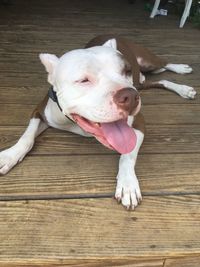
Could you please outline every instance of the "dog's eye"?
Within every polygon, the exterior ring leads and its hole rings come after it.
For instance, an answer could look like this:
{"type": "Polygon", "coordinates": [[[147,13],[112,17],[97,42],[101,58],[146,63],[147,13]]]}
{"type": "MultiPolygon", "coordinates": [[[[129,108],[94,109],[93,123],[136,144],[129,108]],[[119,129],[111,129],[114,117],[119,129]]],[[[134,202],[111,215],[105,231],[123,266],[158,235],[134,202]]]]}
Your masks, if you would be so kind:
{"type": "Polygon", "coordinates": [[[86,77],[87,78],[80,79],[75,81],[75,83],[82,84],[86,84],[90,83],[90,80],[86,77]]]}
{"type": "Polygon", "coordinates": [[[85,83],[89,82],[89,79],[87,78],[85,78],[79,81],[81,83],[85,83]]]}

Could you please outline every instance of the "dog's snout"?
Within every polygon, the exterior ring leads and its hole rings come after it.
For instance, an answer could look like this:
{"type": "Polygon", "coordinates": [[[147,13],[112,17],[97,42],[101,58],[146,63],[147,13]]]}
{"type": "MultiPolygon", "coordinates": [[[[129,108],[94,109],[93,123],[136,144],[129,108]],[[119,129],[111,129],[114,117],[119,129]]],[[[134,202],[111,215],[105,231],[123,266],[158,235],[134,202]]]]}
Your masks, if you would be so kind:
{"type": "Polygon", "coordinates": [[[132,88],[124,88],[120,90],[114,95],[114,101],[117,106],[126,111],[130,113],[136,108],[139,102],[139,95],[137,91],[132,88]]]}

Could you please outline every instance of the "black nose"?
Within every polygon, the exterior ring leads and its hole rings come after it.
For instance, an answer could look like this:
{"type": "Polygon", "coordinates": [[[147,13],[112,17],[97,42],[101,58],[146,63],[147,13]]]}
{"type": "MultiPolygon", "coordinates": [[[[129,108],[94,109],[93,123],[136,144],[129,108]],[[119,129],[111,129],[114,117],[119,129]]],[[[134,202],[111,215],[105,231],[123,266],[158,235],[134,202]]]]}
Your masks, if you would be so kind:
{"type": "Polygon", "coordinates": [[[114,95],[114,98],[113,98],[116,105],[120,108],[128,112],[129,112],[130,115],[137,106],[139,102],[139,95],[137,91],[132,88],[124,88],[120,90],[114,95]]]}

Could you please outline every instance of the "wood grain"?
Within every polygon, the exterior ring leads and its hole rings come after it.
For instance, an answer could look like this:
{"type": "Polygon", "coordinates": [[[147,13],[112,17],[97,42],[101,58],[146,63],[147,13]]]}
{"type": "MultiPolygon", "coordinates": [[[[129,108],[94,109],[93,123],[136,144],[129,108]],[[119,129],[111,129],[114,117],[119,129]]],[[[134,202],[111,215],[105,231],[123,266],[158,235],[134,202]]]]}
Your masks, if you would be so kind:
{"type": "MultiPolygon", "coordinates": [[[[18,165],[5,176],[0,179],[0,199],[33,198],[68,198],[89,196],[97,197],[100,195],[107,195],[110,197],[114,195],[116,183],[115,177],[117,176],[119,155],[97,155],[91,156],[83,155],[65,156],[57,155],[37,157],[26,157],[24,161],[18,165]]],[[[180,194],[186,194],[191,193],[196,194],[200,194],[200,182],[199,178],[200,168],[199,164],[200,158],[199,154],[190,154],[190,156],[183,154],[162,154],[144,155],[139,156],[136,168],[136,172],[140,182],[142,193],[145,195],[180,194]]]]}
{"type": "Polygon", "coordinates": [[[14,86],[16,87],[10,86],[6,86],[0,87],[0,97],[1,95],[0,102],[2,104],[4,103],[9,104],[20,104],[24,103],[27,104],[36,105],[41,102],[41,101],[47,93],[49,88],[50,88],[50,85],[46,84],[45,86],[41,81],[41,85],[39,86],[18,86],[20,87],[14,86]]]}
{"type": "MultiPolygon", "coordinates": [[[[148,33],[143,23],[143,28],[137,28],[137,24],[134,32],[133,21],[129,21],[124,28],[122,24],[119,29],[117,18],[115,18],[115,22],[113,24],[113,16],[108,19],[104,14],[100,14],[99,19],[103,20],[99,26],[98,24],[91,26],[91,20],[82,20],[80,16],[77,22],[73,20],[73,27],[79,27],[80,32],[83,28],[86,32],[84,33],[77,32],[75,28],[74,36],[70,36],[71,31],[65,28],[65,25],[61,25],[61,20],[59,27],[60,28],[49,30],[48,19],[44,23],[39,19],[40,26],[36,24],[26,31],[23,31],[19,24],[14,28],[15,32],[9,31],[4,25],[4,28],[0,35],[0,37],[4,40],[2,48],[7,48],[8,56],[15,52],[16,53],[24,53],[28,52],[34,54],[36,60],[38,55],[41,51],[55,53],[59,55],[69,49],[80,48],[90,39],[96,35],[104,33],[108,33],[111,29],[116,33],[131,38],[140,44],[144,44],[151,49],[159,54],[166,55],[164,54],[177,55],[199,55],[199,48],[196,44],[199,40],[198,30],[189,31],[189,30],[181,33],[179,29],[169,29],[161,31],[162,30],[148,28],[148,33]],[[164,38],[167,34],[168,42],[163,42],[162,46],[158,44],[159,38],[164,38]],[[195,43],[188,39],[194,38],[194,34],[196,34],[196,38],[195,43]],[[59,42],[54,44],[56,36],[60,38],[59,42]],[[37,41],[34,46],[31,41],[37,38],[37,41]],[[18,46],[13,46],[17,38],[18,40],[18,46]],[[184,48],[188,45],[190,46],[190,50],[184,48]],[[185,37],[186,32],[188,38],[186,41],[185,37]],[[70,38],[70,43],[65,41],[70,38]],[[180,39],[176,40],[177,34],[180,39]],[[109,28],[106,22],[110,23],[109,28]],[[40,27],[40,31],[37,30],[38,26],[40,27]],[[129,29],[125,29],[125,27],[130,27],[129,29]],[[80,26],[80,19],[82,23],[80,26]],[[90,28],[86,29],[88,25],[90,28]]],[[[75,19],[74,18],[75,14],[67,14],[69,20],[75,19]]],[[[54,18],[54,23],[58,23],[59,18],[54,18]]],[[[1,49],[4,53],[5,50],[1,49]]],[[[98,20],[98,15],[96,14],[98,20]]],[[[48,16],[50,16],[49,12],[48,16]]]]}
{"type": "Polygon", "coordinates": [[[200,253],[200,233],[199,229],[200,211],[200,196],[186,196],[146,197],[142,205],[137,208],[135,212],[126,212],[122,206],[117,204],[113,199],[98,199],[43,201],[32,201],[0,202],[0,235],[1,239],[0,248],[0,261],[23,261],[34,259],[38,261],[48,259],[56,260],[79,259],[105,259],[109,257],[113,259],[127,259],[127,257],[134,259],[141,259],[141,257],[162,257],[185,256],[191,253],[200,253]]]}
{"type": "Polygon", "coordinates": [[[163,267],[163,264],[164,260],[155,259],[155,260],[150,259],[148,260],[132,260],[128,259],[118,260],[107,260],[103,259],[101,260],[97,259],[93,260],[86,260],[82,259],[70,260],[67,259],[63,260],[58,259],[56,260],[48,260],[50,259],[36,261],[38,260],[30,259],[32,260],[26,260],[23,264],[23,260],[19,261],[15,261],[14,265],[12,262],[8,263],[4,260],[2,263],[4,267],[45,267],[49,266],[54,267],[62,267],[66,266],[71,267],[103,267],[101,266],[110,267],[163,267]]]}
{"type": "Polygon", "coordinates": [[[165,262],[164,267],[199,267],[200,263],[200,256],[194,256],[192,257],[188,257],[172,259],[167,259],[165,262]]]}

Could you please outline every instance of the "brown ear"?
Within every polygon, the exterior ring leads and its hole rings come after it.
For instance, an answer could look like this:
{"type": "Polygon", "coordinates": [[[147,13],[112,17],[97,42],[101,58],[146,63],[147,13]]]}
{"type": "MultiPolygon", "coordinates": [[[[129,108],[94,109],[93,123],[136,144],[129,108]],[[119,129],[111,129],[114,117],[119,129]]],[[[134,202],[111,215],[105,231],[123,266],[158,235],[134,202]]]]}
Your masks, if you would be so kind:
{"type": "Polygon", "coordinates": [[[40,59],[42,63],[45,67],[46,70],[48,74],[48,82],[53,85],[54,81],[54,79],[55,69],[57,65],[59,60],[57,56],[53,55],[54,54],[41,53],[39,56],[40,59]]]}

